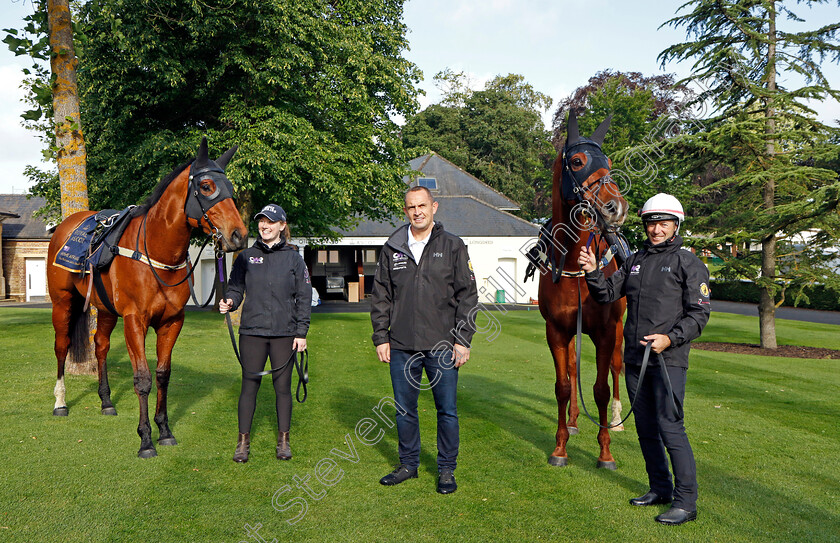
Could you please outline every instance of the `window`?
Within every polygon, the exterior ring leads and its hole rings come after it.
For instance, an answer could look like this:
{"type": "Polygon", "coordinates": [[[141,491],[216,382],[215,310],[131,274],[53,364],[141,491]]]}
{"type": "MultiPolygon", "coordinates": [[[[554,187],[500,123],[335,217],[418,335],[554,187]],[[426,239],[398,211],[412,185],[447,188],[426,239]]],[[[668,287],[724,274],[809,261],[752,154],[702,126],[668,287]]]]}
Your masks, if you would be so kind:
{"type": "Polygon", "coordinates": [[[430,177],[420,177],[417,181],[417,185],[426,188],[430,190],[436,190],[438,189],[437,185],[436,178],[430,177]]]}

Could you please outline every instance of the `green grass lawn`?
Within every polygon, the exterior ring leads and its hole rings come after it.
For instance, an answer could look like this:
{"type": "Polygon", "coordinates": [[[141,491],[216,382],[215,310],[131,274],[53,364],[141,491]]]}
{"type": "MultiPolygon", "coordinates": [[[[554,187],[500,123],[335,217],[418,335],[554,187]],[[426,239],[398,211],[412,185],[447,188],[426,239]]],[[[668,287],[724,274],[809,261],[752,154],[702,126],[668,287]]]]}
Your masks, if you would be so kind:
{"type": "MultiPolygon", "coordinates": [[[[374,356],[367,314],[316,314],[309,339],[311,384],[308,402],[294,407],[291,436],[294,459],[284,463],[273,458],[276,430],[272,388],[267,378],[261,390],[252,435],[251,460],[243,466],[230,461],[235,445],[239,374],[222,317],[211,313],[190,313],[175,350],[169,400],[169,420],[179,446],[158,448],[158,458],[138,460],[137,403],[120,323],[114,334],[109,371],[117,417],[101,416],[94,378],[67,376],[68,418],[52,417],[55,370],[49,310],[0,308],[2,501],[0,507],[0,537],[4,541],[50,542],[125,541],[251,541],[244,527],[260,525],[258,535],[266,541],[695,541],[837,541],[840,533],[840,424],[838,360],[788,359],[692,351],[686,405],[687,425],[697,461],[700,490],[698,522],[670,528],[652,522],[662,508],[633,508],[626,500],[647,491],[646,475],[631,419],[625,432],[611,434],[618,471],[597,470],[596,427],[581,417],[580,433],[569,442],[570,466],[558,469],[547,464],[556,429],[553,368],[544,337],[544,324],[537,311],[495,314],[503,331],[492,343],[477,335],[471,360],[460,372],[461,447],[456,494],[436,495],[434,407],[429,391],[421,395],[421,429],[424,440],[419,479],[385,488],[377,481],[397,463],[396,433],[371,411],[392,393],[387,370],[374,356]],[[366,445],[356,436],[355,427],[374,423],[366,445]]],[[[840,349],[839,327],[778,320],[778,342],[840,349]]],[[[714,313],[703,340],[758,343],[756,318],[714,313]]],[[[594,379],[593,347],[585,341],[583,372],[587,390],[594,379]]]]}

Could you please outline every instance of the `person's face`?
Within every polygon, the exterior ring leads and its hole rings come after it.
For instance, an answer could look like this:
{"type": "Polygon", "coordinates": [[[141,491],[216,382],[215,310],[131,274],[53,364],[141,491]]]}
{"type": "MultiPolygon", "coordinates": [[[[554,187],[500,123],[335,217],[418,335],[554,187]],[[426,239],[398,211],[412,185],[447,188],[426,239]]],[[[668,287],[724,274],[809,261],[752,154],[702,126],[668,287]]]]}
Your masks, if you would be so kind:
{"type": "Polygon", "coordinates": [[[286,222],[281,221],[271,222],[268,218],[261,216],[258,223],[258,229],[263,242],[270,245],[279,241],[280,235],[283,231],[286,225],[286,222]]]}
{"type": "Polygon", "coordinates": [[[438,202],[433,202],[429,195],[424,191],[413,191],[406,195],[404,212],[415,231],[423,232],[429,229],[433,222],[434,215],[438,206],[438,202]]]}
{"type": "Polygon", "coordinates": [[[645,228],[647,236],[652,245],[657,245],[671,239],[676,232],[677,227],[675,221],[671,220],[665,220],[661,221],[650,221],[645,223],[645,228]]]}

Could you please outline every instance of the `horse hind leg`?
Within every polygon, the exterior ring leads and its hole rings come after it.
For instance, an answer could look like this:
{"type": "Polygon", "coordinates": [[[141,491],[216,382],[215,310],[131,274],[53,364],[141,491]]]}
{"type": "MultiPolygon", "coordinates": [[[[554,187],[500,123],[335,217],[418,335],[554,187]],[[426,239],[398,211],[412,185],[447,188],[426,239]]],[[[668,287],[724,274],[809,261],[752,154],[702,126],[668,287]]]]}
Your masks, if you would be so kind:
{"type": "Polygon", "coordinates": [[[95,350],[98,366],[99,387],[98,391],[101,402],[101,411],[102,415],[116,416],[117,412],[112,402],[110,394],[111,394],[107,372],[107,354],[110,348],[110,336],[117,322],[117,317],[104,311],[98,311],[97,320],[97,330],[94,338],[95,346],[95,350]]]}
{"type": "Polygon", "coordinates": [[[64,291],[50,294],[53,301],[52,320],[55,333],[54,349],[57,362],[57,377],[54,389],[55,402],[53,412],[53,416],[68,416],[69,410],[66,404],[65,369],[66,361],[71,345],[71,336],[74,327],[77,327],[79,323],[74,323],[82,309],[74,299],[72,292],[64,291]]]}
{"type": "Polygon", "coordinates": [[[614,353],[611,362],[611,372],[613,379],[613,390],[611,408],[611,423],[610,421],[611,430],[616,432],[623,431],[625,429],[622,423],[622,404],[620,400],[620,396],[619,377],[622,372],[623,362],[620,346],[614,353]]]}
{"type": "Polygon", "coordinates": [[[569,379],[568,365],[570,356],[569,339],[560,334],[550,321],[546,321],[547,340],[554,360],[556,375],[555,392],[558,408],[558,428],[555,436],[556,440],[556,445],[547,462],[553,466],[565,466],[569,463],[566,447],[570,433],[566,423],[566,412],[571,394],[571,383],[569,379]]]}

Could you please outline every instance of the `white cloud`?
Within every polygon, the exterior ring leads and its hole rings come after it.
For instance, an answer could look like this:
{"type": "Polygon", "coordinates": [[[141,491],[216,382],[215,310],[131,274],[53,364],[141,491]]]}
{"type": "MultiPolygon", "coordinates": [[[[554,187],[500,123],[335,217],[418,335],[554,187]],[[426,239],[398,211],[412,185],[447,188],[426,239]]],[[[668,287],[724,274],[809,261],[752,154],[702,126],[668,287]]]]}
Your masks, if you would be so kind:
{"type": "Polygon", "coordinates": [[[28,108],[22,101],[25,93],[20,87],[23,77],[20,65],[8,63],[0,66],[0,104],[5,104],[0,110],[0,193],[20,192],[29,187],[28,179],[22,174],[26,165],[39,165],[41,160],[41,143],[36,137],[34,133],[22,128],[20,115],[28,108]]]}

